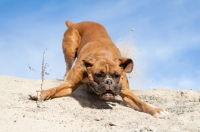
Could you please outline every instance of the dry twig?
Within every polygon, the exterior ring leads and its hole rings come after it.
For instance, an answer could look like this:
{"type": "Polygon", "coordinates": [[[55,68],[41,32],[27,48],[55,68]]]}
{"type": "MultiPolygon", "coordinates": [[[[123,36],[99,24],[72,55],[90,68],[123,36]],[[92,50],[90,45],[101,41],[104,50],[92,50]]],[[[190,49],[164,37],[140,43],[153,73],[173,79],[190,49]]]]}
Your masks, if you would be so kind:
{"type": "MultiPolygon", "coordinates": [[[[43,101],[41,96],[43,91],[44,77],[46,75],[50,75],[48,74],[50,73],[45,71],[48,66],[49,68],[49,65],[43,61],[46,60],[44,58],[45,52],[47,49],[43,52],[42,62],[42,66],[41,77],[42,82],[41,83],[41,88],[40,86],[41,90],[40,93],[41,91],[40,98],[42,100],[38,100],[42,103],[43,106],[43,101]]],[[[33,68],[29,65],[29,62],[28,65],[29,69],[35,72],[39,72],[33,68]]],[[[41,108],[40,107],[40,106],[37,100],[37,107],[41,108]]],[[[38,93],[37,91],[37,95],[38,97],[38,93]]],[[[51,69],[50,70],[51,72],[51,69]]]]}

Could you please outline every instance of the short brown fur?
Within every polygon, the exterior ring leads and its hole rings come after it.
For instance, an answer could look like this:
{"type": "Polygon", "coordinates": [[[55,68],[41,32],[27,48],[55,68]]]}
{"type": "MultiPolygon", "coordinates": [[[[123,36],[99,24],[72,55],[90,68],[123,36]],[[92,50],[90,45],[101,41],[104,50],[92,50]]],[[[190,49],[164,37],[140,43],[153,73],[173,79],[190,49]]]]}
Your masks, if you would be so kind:
{"type": "Polygon", "coordinates": [[[64,78],[65,82],[57,87],[48,89],[42,92],[42,99],[45,100],[51,98],[66,96],[70,95],[71,93],[81,85],[85,83],[83,80],[87,78],[87,81],[91,82],[95,81],[93,73],[98,71],[101,67],[103,72],[109,69],[109,73],[106,73],[111,75],[115,72],[120,74],[120,78],[115,81],[122,86],[121,90],[119,93],[125,103],[136,110],[147,113],[153,115],[160,114],[164,110],[161,108],[154,108],[141,101],[129,88],[128,79],[126,75],[126,71],[128,73],[132,71],[133,63],[131,59],[122,57],[120,52],[113,43],[107,33],[105,28],[101,25],[97,23],[93,22],[81,22],[74,25],[71,21],[67,21],[66,24],[68,27],[64,35],[62,46],[65,59],[67,67],[66,72],[64,78]],[[77,60],[74,66],[71,66],[77,57],[77,60]],[[95,64],[97,67],[92,66],[95,64]]]}

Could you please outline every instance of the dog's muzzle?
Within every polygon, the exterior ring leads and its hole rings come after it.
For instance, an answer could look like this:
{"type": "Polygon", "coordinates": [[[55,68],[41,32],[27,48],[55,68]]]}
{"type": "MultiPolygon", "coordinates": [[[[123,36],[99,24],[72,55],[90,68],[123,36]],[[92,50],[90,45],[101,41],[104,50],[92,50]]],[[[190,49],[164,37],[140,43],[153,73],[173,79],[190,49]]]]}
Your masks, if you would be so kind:
{"type": "Polygon", "coordinates": [[[101,80],[103,81],[99,84],[95,82],[91,82],[89,83],[92,91],[98,95],[99,95],[101,99],[107,100],[111,100],[115,99],[115,95],[116,96],[120,93],[122,85],[121,84],[117,84],[112,78],[108,77],[107,77],[103,80],[101,80]]]}

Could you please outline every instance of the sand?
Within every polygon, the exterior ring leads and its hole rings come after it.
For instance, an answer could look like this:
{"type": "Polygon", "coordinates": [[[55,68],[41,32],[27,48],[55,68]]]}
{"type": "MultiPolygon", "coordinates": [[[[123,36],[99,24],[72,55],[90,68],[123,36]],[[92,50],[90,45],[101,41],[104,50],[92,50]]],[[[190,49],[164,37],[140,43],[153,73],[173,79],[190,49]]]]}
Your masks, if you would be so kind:
{"type": "MultiPolygon", "coordinates": [[[[136,111],[125,105],[118,96],[115,101],[110,101],[106,102],[100,99],[96,96],[86,91],[83,86],[78,89],[70,96],[48,100],[43,102],[43,104],[40,103],[41,108],[37,108],[37,102],[29,99],[28,94],[32,91],[40,88],[41,80],[34,80],[0,75],[0,131],[3,132],[51,132],[72,132],[70,131],[97,132],[101,131],[108,132],[174,132],[200,132],[200,92],[192,90],[182,90],[162,89],[162,88],[147,90],[132,90],[142,100],[153,105],[162,107],[171,114],[170,119],[158,119],[148,114],[136,111]]],[[[63,82],[56,79],[51,79],[49,80],[45,80],[44,85],[44,89],[56,86],[63,82]]]]}

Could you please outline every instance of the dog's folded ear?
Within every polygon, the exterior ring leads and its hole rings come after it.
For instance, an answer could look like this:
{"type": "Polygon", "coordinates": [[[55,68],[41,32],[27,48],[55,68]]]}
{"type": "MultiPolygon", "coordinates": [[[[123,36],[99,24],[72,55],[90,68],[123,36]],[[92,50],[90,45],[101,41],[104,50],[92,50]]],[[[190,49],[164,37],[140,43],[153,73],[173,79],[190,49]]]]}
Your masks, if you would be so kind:
{"type": "Polygon", "coordinates": [[[133,59],[127,58],[120,58],[119,61],[120,61],[119,66],[123,68],[126,73],[131,73],[131,72],[133,68],[134,64],[132,60],[133,59]]]}
{"type": "Polygon", "coordinates": [[[83,64],[86,68],[91,67],[92,67],[96,60],[94,55],[91,54],[89,55],[83,60],[82,59],[83,64]]]}

